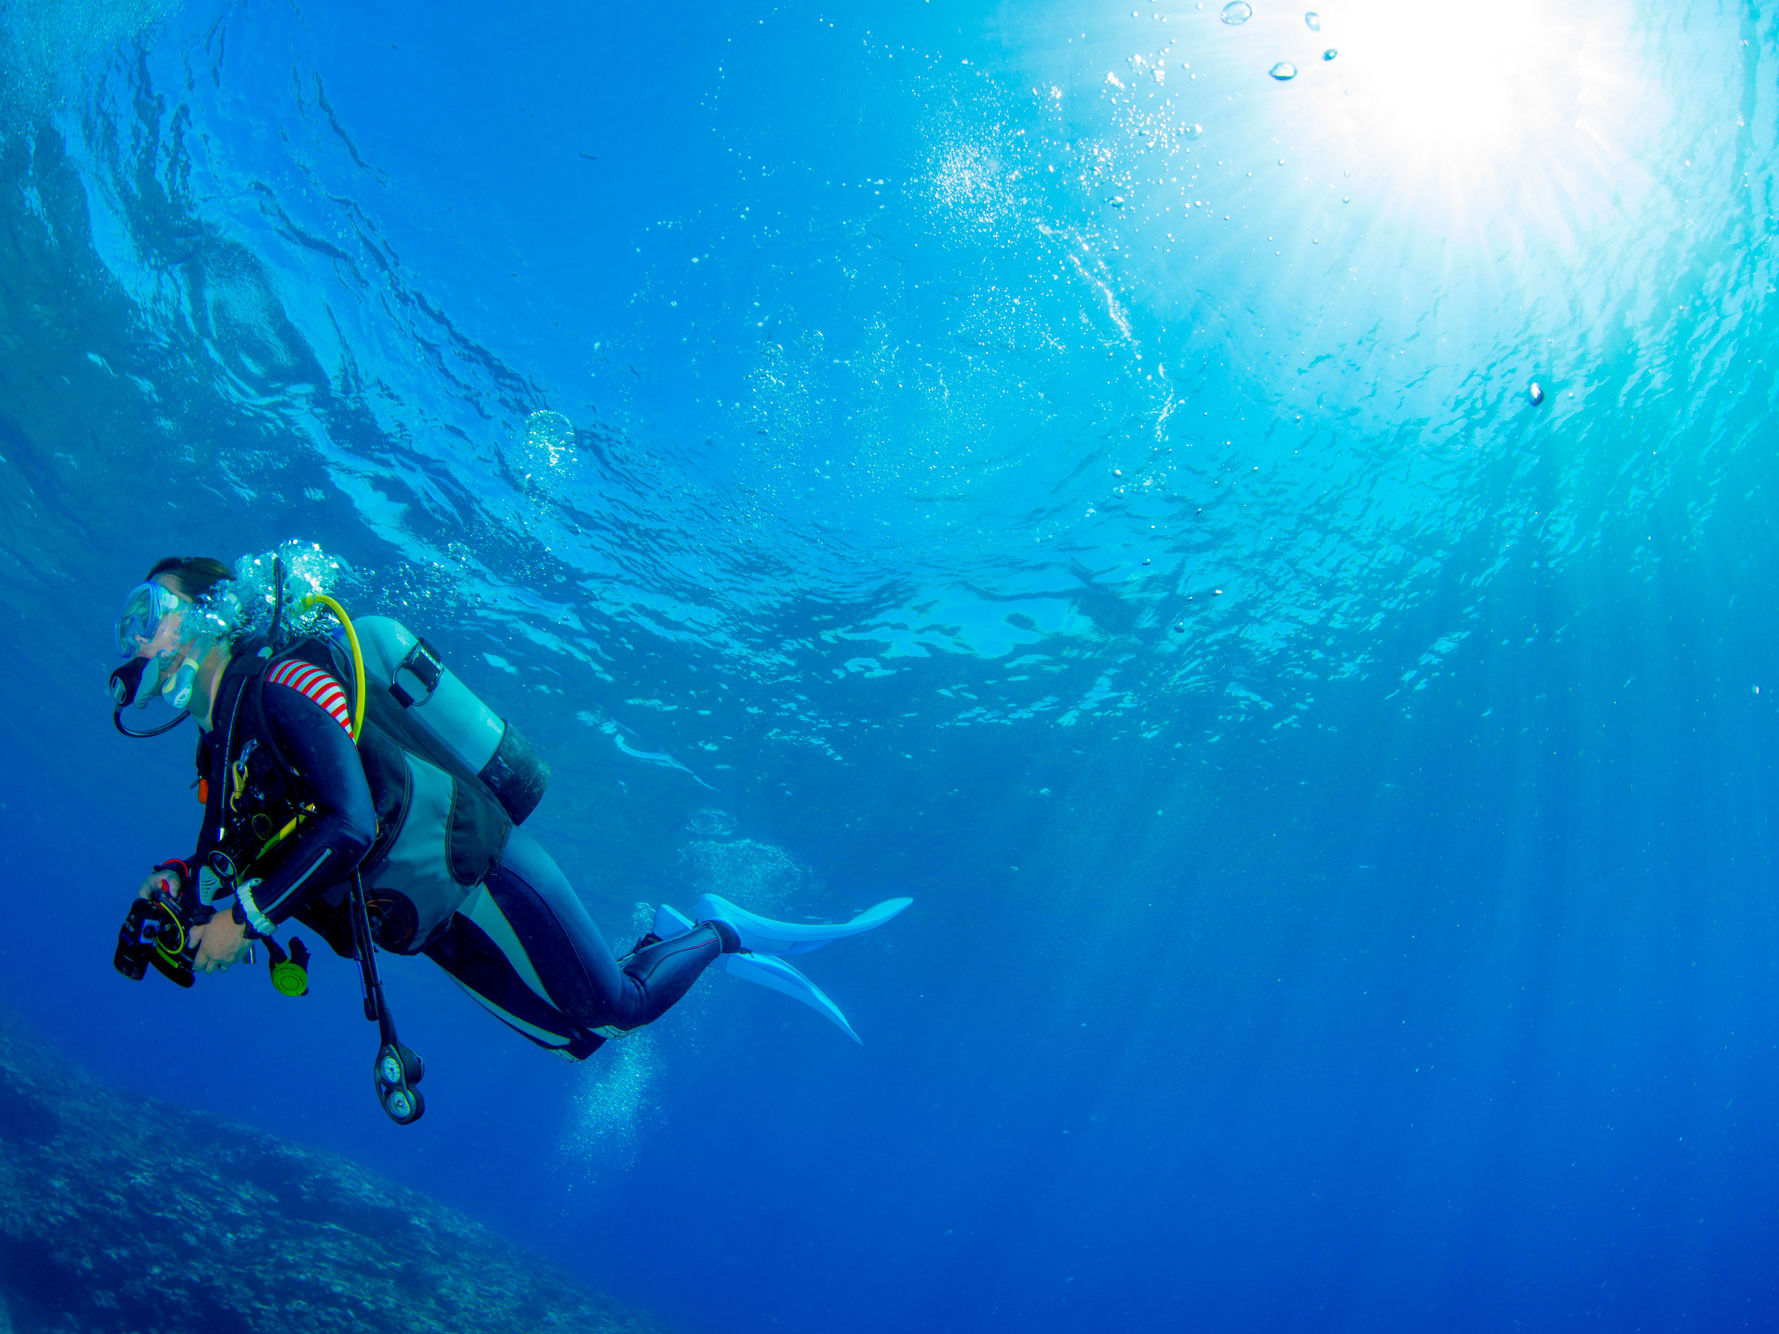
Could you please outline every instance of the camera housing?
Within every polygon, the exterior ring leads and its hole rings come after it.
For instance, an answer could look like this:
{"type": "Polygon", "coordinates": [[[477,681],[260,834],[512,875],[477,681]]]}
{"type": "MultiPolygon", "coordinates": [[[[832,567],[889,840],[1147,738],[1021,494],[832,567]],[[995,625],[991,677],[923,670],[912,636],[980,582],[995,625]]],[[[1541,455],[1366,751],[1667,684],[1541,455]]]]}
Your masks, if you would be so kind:
{"type": "Polygon", "coordinates": [[[134,900],[119,931],[114,966],[120,974],[132,980],[142,980],[149,965],[180,987],[192,987],[194,978],[192,960],[195,949],[189,938],[192,923],[177,898],[163,887],[157,887],[149,896],[134,900]]]}

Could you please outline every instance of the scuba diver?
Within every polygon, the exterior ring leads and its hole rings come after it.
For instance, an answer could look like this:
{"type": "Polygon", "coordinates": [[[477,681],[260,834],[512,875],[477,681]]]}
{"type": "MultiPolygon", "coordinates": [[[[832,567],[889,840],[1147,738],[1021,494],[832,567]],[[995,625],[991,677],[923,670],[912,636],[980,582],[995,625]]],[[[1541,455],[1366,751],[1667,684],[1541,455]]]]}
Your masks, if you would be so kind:
{"type": "Polygon", "coordinates": [[[205,813],[195,850],[159,864],[140,890],[120,936],[117,968],[139,979],[147,962],[185,986],[195,973],[223,973],[263,942],[280,992],[306,992],[306,950],[295,939],[287,952],[275,939],[287,922],[303,923],[360,966],[366,1011],[384,1039],[373,1071],[379,1099],[390,1117],[404,1124],[419,1117],[421,1062],[396,1036],[373,961],[376,950],[429,957],[496,1017],[535,1043],[575,1061],[662,1015],[712,965],[814,1007],[858,1042],[839,1007],[785,958],[879,926],[911,903],[891,899],[842,924],[774,922],[706,893],[690,918],[663,904],[635,949],[616,959],[553,857],[519,826],[542,797],[549,769],[522,738],[444,667],[435,650],[390,617],[350,618],[313,578],[292,576],[282,556],[266,555],[229,566],[208,557],[164,558],[128,594],[115,626],[121,666],[110,675],[117,729],[132,737],[159,735],[190,715],[200,728],[197,792],[205,813]],[[123,711],[158,698],[179,714],[149,731],[126,727],[123,711]],[[324,634],[323,607],[337,625],[324,634]]]}

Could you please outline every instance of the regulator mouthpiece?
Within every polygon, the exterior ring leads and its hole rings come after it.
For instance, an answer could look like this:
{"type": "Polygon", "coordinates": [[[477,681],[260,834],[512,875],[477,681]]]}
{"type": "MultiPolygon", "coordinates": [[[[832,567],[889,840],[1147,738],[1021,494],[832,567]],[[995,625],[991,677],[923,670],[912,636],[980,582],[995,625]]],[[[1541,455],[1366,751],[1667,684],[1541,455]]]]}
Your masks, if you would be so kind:
{"type": "Polygon", "coordinates": [[[119,709],[131,706],[136,702],[141,690],[144,671],[151,661],[146,658],[135,658],[110,673],[109,686],[114,703],[119,709]]]}
{"type": "MultiPolygon", "coordinates": [[[[151,738],[171,730],[189,716],[182,704],[177,706],[180,710],[170,721],[146,730],[135,730],[123,722],[123,711],[129,707],[144,708],[157,693],[163,693],[171,700],[179,680],[179,674],[161,690],[162,667],[167,655],[133,658],[111,672],[109,679],[109,690],[114,703],[113,722],[120,734],[136,739],[151,738]]],[[[183,697],[188,700],[191,692],[189,678],[183,697]]]]}

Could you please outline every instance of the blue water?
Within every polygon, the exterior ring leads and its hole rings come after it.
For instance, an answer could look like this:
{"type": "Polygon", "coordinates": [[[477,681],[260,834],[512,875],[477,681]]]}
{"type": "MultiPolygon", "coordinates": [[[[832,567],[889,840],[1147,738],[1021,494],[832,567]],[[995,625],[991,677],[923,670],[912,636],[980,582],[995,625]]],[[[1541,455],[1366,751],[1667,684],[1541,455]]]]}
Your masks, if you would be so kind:
{"type": "Polygon", "coordinates": [[[9,669],[0,790],[12,919],[0,938],[0,997],[102,1079],[335,1150],[452,1204],[686,1331],[1779,1328],[1775,828],[1775,150],[1779,148],[1779,10],[1770,4],[1603,0],[1562,8],[1325,3],[1317,31],[1284,5],[1226,24],[1219,5],[463,5],[47,0],[0,7],[0,619],[9,669]],[[111,972],[111,933],[146,864],[190,847],[189,736],[126,744],[105,712],[109,622],[122,591],[162,554],[255,552],[296,536],[351,564],[346,601],[413,624],[550,755],[557,777],[535,821],[612,939],[633,937],[638,905],[708,889],[821,917],[911,893],[904,918],[809,961],[865,1038],[863,1050],[781,998],[713,975],[661,1023],[574,1069],[506,1034],[421,960],[386,970],[405,1038],[428,1058],[426,1120],[397,1130],[374,1107],[352,970],[328,959],[301,1003],[237,973],[187,994],[111,972]]]}

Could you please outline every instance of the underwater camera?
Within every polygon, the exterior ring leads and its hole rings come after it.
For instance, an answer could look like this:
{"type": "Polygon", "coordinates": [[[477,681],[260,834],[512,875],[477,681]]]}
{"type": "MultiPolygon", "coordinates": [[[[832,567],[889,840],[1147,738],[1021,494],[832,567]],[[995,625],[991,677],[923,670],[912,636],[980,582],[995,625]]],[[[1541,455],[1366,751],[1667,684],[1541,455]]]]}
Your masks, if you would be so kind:
{"type": "Polygon", "coordinates": [[[192,957],[195,950],[189,938],[192,921],[185,913],[178,898],[163,887],[158,887],[147,897],[134,900],[119,931],[114,965],[119,973],[132,980],[141,980],[150,964],[176,985],[189,988],[193,985],[192,957]]]}

